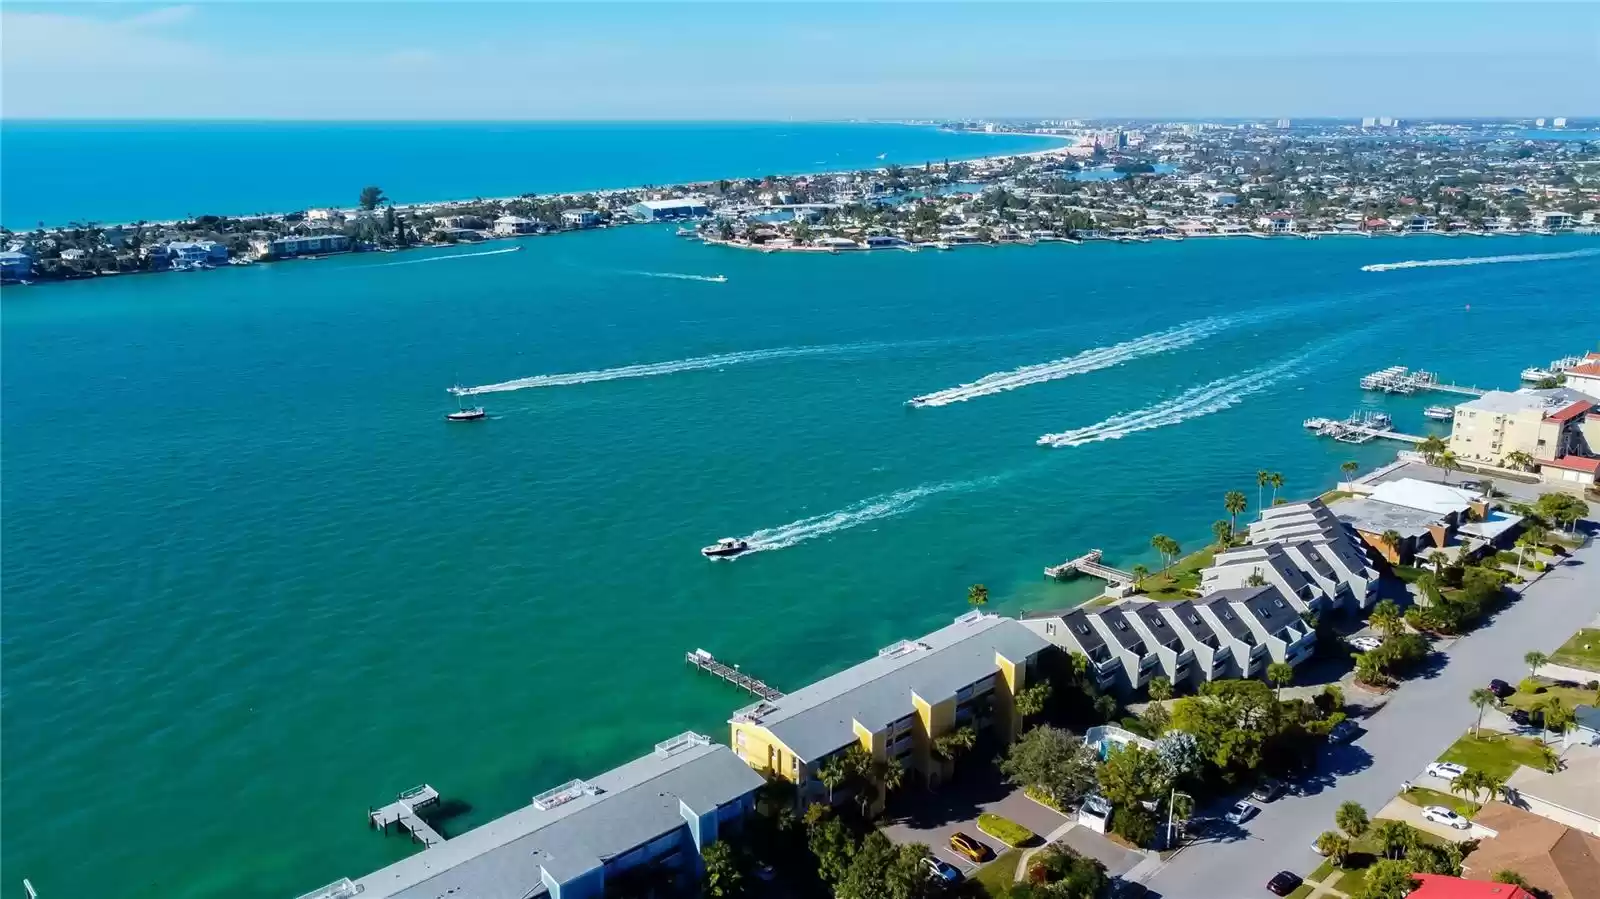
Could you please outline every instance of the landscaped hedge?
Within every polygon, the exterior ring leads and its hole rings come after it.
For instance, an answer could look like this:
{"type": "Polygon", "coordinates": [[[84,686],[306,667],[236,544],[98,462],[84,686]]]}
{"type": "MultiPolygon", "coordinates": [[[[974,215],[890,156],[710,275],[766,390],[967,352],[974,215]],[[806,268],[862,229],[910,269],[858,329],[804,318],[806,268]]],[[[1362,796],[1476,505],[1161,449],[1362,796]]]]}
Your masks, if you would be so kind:
{"type": "Polygon", "coordinates": [[[977,823],[978,829],[985,834],[995,838],[1012,847],[1025,845],[1033,841],[1036,837],[1032,831],[999,815],[984,813],[979,816],[977,823]]]}

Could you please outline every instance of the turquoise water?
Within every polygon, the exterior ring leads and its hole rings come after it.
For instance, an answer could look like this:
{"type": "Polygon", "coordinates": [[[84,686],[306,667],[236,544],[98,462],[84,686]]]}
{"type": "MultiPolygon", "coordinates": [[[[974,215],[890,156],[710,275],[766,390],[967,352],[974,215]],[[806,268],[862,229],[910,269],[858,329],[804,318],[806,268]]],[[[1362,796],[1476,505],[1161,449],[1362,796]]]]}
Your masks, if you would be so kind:
{"type": "Polygon", "coordinates": [[[363,185],[378,184],[397,204],[674,183],[683,181],[853,169],[1042,150],[1061,145],[1060,140],[1024,135],[944,132],[935,128],[880,124],[786,123],[396,123],[36,122],[11,120],[0,123],[0,167],[10,174],[0,204],[0,221],[16,230],[73,221],[123,222],[173,219],[205,214],[283,212],[315,206],[353,206],[363,185]]]}
{"type": "Polygon", "coordinates": [[[674,238],[670,228],[637,227],[488,246],[8,289],[3,296],[3,556],[4,870],[50,896],[282,897],[382,865],[410,850],[365,829],[365,809],[422,780],[472,806],[447,833],[516,808],[542,788],[622,761],[689,727],[722,737],[741,695],[684,667],[682,653],[701,646],[789,689],[962,613],[967,584],[987,582],[1000,612],[1080,601],[1090,587],[1044,583],[1039,569],[1098,545],[1115,565],[1154,561],[1147,538],[1158,530],[1198,546],[1231,488],[1251,496],[1258,468],[1283,471],[1289,496],[1328,488],[1347,458],[1371,465],[1393,455],[1393,446],[1349,447],[1308,436],[1301,419],[1381,406],[1414,432],[1430,399],[1362,396],[1358,376],[1391,363],[1425,367],[1460,381],[1513,386],[1520,368],[1592,346],[1600,333],[1600,245],[1585,237],[1224,240],[811,256],[706,248],[674,238]],[[1159,332],[1174,347],[1123,364],[935,408],[907,409],[907,398],[1159,332]],[[813,348],[644,377],[482,394],[493,421],[448,426],[445,387],[740,352],[813,348]],[[1381,262],[1568,252],[1584,254],[1541,262],[1359,271],[1381,262]],[[745,535],[771,550],[710,564],[696,550],[717,537],[745,535]],[[1052,450],[1034,445],[1044,433],[1123,437],[1052,450]],[[662,275],[727,275],[717,284],[662,275]]]}

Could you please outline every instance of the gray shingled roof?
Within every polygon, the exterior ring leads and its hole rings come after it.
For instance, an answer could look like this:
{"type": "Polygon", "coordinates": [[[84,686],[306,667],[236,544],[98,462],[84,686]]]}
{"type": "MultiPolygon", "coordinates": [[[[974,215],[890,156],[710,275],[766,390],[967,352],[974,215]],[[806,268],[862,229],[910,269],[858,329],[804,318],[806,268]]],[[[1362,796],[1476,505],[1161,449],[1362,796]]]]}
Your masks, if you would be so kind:
{"type": "Polygon", "coordinates": [[[1370,534],[1380,534],[1388,530],[1395,530],[1404,538],[1421,536],[1428,533],[1428,526],[1439,522],[1439,516],[1425,511],[1367,498],[1341,500],[1332,507],[1339,519],[1357,529],[1370,534]]]}
{"type": "Polygon", "coordinates": [[[529,805],[359,879],[364,899],[434,899],[447,895],[486,899],[524,899],[544,892],[539,871],[544,866],[560,881],[684,826],[680,803],[703,815],[758,788],[765,780],[722,744],[689,745],[667,755],[652,753],[589,780],[596,791],[544,811],[529,805]]]}
{"type": "Polygon", "coordinates": [[[932,703],[956,694],[957,690],[996,672],[995,654],[1018,663],[1052,645],[1048,641],[1014,619],[990,615],[976,616],[970,614],[915,641],[897,644],[902,651],[891,655],[887,652],[766,704],[770,710],[759,714],[759,721],[803,761],[817,760],[855,741],[854,720],[875,731],[915,712],[913,692],[932,703]]]}

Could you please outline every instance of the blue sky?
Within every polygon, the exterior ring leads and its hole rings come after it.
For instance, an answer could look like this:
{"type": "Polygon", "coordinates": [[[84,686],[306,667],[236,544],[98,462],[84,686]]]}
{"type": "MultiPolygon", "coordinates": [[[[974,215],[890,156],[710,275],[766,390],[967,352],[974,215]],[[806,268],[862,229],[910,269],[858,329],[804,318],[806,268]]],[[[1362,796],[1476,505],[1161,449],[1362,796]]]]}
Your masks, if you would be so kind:
{"type": "Polygon", "coordinates": [[[1078,117],[1600,115],[1600,3],[1427,2],[1075,3],[614,3],[216,2],[181,6],[122,3],[6,3],[0,11],[0,113],[9,118],[552,119],[809,119],[989,116],[1078,117]]]}

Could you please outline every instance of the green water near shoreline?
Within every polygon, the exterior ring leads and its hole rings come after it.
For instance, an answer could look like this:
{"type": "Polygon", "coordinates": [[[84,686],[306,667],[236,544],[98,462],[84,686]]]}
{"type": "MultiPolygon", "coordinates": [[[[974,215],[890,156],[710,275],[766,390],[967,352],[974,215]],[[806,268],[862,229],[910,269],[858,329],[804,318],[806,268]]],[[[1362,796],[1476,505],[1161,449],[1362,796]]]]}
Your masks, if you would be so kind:
{"type": "Polygon", "coordinates": [[[1596,246],[1584,238],[1202,241],[1126,246],[1042,246],[822,257],[709,249],[674,239],[667,227],[524,240],[522,252],[423,265],[420,251],[4,292],[3,673],[5,871],[32,879],[44,895],[281,897],[375,868],[410,851],[364,829],[365,808],[423,780],[472,805],[447,833],[510,811],[547,786],[621,762],[688,727],[722,738],[739,694],[684,667],[682,652],[704,646],[783,688],[804,683],[963,612],[966,584],[988,582],[999,612],[1079,601],[1092,587],[1044,583],[1039,569],[1097,545],[1114,565],[1149,560],[1148,536],[1159,529],[1197,547],[1230,488],[1251,496],[1257,468],[1284,471],[1291,496],[1326,490],[1347,458],[1375,465],[1395,447],[1338,445],[1306,435],[1300,419],[1380,406],[1416,432],[1429,397],[1363,397],[1354,382],[1366,371],[1404,363],[1467,382],[1512,386],[1520,368],[1591,346],[1600,335],[1599,258],[1361,273],[1361,265],[1413,259],[1560,252],[1596,246]],[[906,409],[907,398],[1208,318],[1231,323],[1190,345],[1087,373],[934,409],[906,409]],[[494,420],[470,428],[445,425],[446,386],[757,350],[827,345],[857,348],[632,379],[484,395],[494,420]],[[1167,407],[1175,420],[1070,449],[1043,449],[1034,439],[1167,407]],[[729,564],[707,564],[695,550],[716,537],[765,531],[799,539],[729,564]],[[1226,409],[1174,406],[1192,387],[1274,370],[1226,409]],[[728,276],[727,284],[642,276],[639,272],[728,276]]]}

